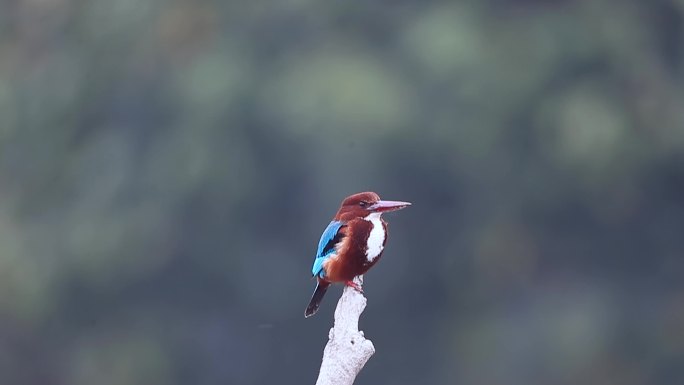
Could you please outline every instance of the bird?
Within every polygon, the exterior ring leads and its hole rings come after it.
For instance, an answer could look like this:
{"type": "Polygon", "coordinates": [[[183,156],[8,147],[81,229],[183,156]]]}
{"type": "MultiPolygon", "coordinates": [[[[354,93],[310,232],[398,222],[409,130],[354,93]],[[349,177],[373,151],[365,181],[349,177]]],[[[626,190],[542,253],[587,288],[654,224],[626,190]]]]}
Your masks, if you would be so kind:
{"type": "Polygon", "coordinates": [[[321,235],[312,268],[312,276],[316,278],[317,284],[305,312],[305,318],[312,316],[317,312],[322,299],[331,284],[340,282],[363,293],[361,286],[352,281],[356,277],[365,273],[378,262],[383,252],[387,239],[387,222],[380,217],[383,213],[399,210],[411,205],[410,202],[382,200],[376,192],[360,192],[347,197],[342,202],[338,211],[321,235]]]}

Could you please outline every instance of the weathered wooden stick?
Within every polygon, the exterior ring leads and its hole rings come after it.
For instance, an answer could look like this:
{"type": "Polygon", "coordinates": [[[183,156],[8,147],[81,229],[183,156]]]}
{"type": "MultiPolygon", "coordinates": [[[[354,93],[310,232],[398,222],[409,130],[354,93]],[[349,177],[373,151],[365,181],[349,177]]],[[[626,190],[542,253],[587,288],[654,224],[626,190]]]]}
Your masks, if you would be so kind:
{"type": "MultiPolygon", "coordinates": [[[[375,352],[374,344],[364,337],[363,332],[358,330],[358,324],[359,318],[366,306],[367,301],[363,294],[351,287],[345,286],[343,293],[337,305],[334,316],[334,324],[329,333],[329,340],[325,348],[318,379],[315,385],[352,385],[356,377],[366,363],[375,352]]],[[[354,280],[360,287],[363,282],[363,276],[358,276],[354,280]]]]}

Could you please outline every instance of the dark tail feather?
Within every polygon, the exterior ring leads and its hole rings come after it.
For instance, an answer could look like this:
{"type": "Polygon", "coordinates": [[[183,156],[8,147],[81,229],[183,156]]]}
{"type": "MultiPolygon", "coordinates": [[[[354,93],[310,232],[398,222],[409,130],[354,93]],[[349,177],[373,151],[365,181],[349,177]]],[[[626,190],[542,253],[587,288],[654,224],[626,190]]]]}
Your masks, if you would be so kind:
{"type": "Polygon", "coordinates": [[[330,284],[330,283],[323,281],[319,280],[308,305],[305,311],[305,317],[307,318],[315,314],[318,310],[320,304],[330,284]]]}

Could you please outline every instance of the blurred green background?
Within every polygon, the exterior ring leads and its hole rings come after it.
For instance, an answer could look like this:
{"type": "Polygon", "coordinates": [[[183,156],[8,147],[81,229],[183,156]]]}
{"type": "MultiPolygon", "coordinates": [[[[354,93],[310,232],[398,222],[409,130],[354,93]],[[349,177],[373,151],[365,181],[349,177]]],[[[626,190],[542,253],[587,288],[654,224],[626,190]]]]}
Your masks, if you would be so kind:
{"type": "Polygon", "coordinates": [[[4,0],[0,5],[0,385],[307,384],[315,381],[340,288],[332,289],[315,318],[302,318],[314,284],[309,274],[319,236],[345,195],[371,189],[385,198],[412,201],[412,208],[387,216],[392,231],[382,262],[365,277],[369,303],[360,325],[378,349],[357,380],[357,384],[644,384],[684,384],[684,0],[259,1],[67,0],[4,0]]]}

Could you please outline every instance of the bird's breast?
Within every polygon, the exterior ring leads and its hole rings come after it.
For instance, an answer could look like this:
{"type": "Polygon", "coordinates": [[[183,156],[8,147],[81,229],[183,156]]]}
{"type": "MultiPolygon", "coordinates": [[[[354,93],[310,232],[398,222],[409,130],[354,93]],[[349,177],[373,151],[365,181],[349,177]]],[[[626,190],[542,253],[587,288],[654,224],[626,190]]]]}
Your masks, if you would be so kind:
{"type": "Polygon", "coordinates": [[[386,240],[386,232],[385,225],[380,217],[380,213],[374,213],[364,217],[355,219],[347,223],[343,230],[345,235],[336,246],[336,250],[324,263],[325,279],[330,282],[342,282],[351,280],[356,276],[363,274],[377,262],[382,254],[386,240]]]}
{"type": "Polygon", "coordinates": [[[386,231],[381,219],[380,218],[381,213],[372,213],[363,219],[371,223],[371,228],[366,243],[366,248],[365,252],[367,261],[372,262],[381,255],[382,251],[383,251],[386,237],[386,231]]]}

